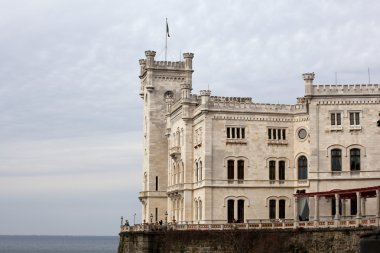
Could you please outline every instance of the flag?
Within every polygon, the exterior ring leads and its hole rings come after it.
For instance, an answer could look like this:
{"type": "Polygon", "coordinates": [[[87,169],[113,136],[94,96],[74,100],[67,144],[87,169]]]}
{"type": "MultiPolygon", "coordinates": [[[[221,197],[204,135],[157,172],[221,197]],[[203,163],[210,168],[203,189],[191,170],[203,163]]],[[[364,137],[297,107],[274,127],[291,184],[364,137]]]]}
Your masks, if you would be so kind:
{"type": "Polygon", "coordinates": [[[169,36],[170,38],[169,29],[168,23],[166,18],[166,32],[168,38],[169,36]]]}

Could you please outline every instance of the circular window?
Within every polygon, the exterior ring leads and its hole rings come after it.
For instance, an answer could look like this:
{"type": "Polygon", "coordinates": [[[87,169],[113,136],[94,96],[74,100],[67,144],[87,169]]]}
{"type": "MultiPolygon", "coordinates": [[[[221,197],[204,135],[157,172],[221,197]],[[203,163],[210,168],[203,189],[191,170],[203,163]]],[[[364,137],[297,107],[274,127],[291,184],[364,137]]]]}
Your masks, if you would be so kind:
{"type": "Polygon", "coordinates": [[[302,128],[298,130],[298,137],[303,140],[304,139],[306,138],[307,134],[307,133],[306,129],[302,128]]]}

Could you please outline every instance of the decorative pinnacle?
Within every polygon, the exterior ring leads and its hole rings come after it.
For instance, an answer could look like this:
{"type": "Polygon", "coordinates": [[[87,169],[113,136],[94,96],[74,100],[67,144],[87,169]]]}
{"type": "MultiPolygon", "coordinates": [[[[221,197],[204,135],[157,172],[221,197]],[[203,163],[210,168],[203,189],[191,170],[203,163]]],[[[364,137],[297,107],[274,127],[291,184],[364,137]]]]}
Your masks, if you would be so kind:
{"type": "Polygon", "coordinates": [[[184,59],[188,58],[192,59],[194,56],[194,54],[192,53],[183,53],[183,58],[186,58],[184,59]]]}
{"type": "Polygon", "coordinates": [[[139,62],[140,65],[145,65],[146,64],[146,60],[144,59],[140,59],[139,62]]]}
{"type": "Polygon", "coordinates": [[[308,82],[312,81],[311,82],[313,81],[315,76],[314,72],[310,73],[304,73],[303,76],[304,81],[310,81],[308,82]]]}
{"type": "Polygon", "coordinates": [[[201,90],[200,93],[201,96],[210,96],[211,95],[211,91],[209,90],[201,90]]]}
{"type": "Polygon", "coordinates": [[[156,53],[157,52],[153,51],[147,50],[149,51],[145,51],[146,58],[147,57],[155,57],[156,53]]]}

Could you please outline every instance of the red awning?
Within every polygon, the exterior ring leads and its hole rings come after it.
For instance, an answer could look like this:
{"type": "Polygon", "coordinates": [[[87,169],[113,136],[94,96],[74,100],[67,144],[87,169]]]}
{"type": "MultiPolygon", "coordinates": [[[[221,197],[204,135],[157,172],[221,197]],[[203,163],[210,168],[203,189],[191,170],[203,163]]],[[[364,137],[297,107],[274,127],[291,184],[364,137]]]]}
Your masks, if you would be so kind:
{"type": "Polygon", "coordinates": [[[312,197],[316,196],[330,198],[334,198],[335,194],[339,194],[341,199],[352,199],[356,197],[356,192],[360,192],[361,196],[365,198],[377,197],[376,196],[376,190],[380,190],[380,185],[378,186],[369,187],[363,188],[359,188],[342,190],[336,189],[329,191],[319,192],[301,193],[297,193],[293,195],[296,197],[312,197]]]}

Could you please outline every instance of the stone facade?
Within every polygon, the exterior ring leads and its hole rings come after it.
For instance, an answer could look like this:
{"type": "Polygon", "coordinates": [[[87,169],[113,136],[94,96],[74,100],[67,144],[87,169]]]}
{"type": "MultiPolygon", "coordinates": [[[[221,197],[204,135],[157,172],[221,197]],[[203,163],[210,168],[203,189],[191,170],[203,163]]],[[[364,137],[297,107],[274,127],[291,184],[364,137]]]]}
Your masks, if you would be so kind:
{"type": "MultiPolygon", "coordinates": [[[[155,61],[155,51],[145,51],[146,59],[140,60],[141,97],[144,104],[144,138],[143,189],[138,197],[142,203],[142,220],[148,223],[161,220],[170,222],[210,224],[232,222],[246,222],[269,219],[310,219],[316,206],[307,199],[301,200],[302,204],[294,205],[294,194],[298,191],[315,192],[375,186],[379,185],[380,173],[380,88],[378,84],[346,85],[313,85],[314,73],[303,74],[305,93],[294,105],[254,103],[249,97],[229,97],[211,96],[211,91],[205,89],[198,94],[192,94],[192,53],[183,54],[184,60],[177,62],[155,61]]],[[[361,215],[378,215],[378,198],[362,198],[361,215]]],[[[321,198],[318,203],[320,219],[332,217],[334,199],[321,198]]],[[[340,215],[345,216],[355,215],[357,200],[341,200],[340,215]]]]}

